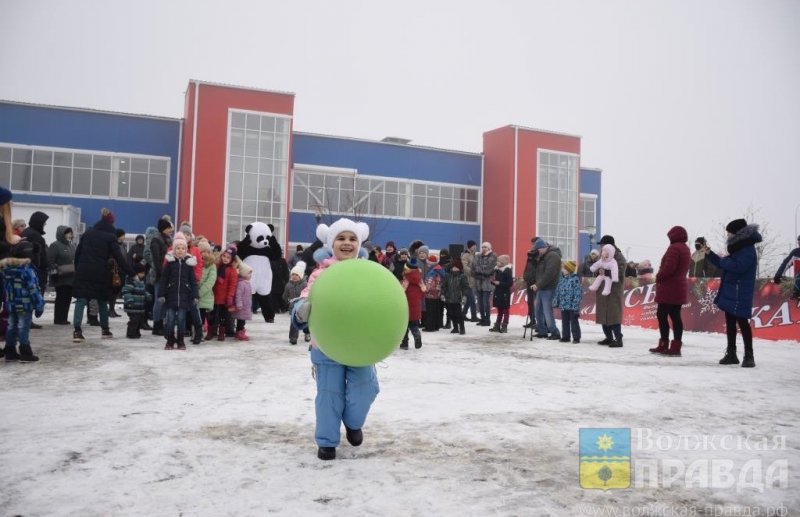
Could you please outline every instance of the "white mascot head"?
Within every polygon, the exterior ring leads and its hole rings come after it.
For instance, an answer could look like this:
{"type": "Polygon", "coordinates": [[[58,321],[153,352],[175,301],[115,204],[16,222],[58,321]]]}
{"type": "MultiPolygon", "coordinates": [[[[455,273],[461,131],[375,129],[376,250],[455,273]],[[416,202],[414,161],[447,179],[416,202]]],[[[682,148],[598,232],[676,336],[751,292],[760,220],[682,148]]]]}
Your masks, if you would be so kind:
{"type": "Polygon", "coordinates": [[[253,248],[260,249],[268,247],[268,237],[272,236],[272,233],[269,228],[268,225],[262,222],[254,222],[246,227],[245,230],[250,240],[250,244],[253,248]]]}

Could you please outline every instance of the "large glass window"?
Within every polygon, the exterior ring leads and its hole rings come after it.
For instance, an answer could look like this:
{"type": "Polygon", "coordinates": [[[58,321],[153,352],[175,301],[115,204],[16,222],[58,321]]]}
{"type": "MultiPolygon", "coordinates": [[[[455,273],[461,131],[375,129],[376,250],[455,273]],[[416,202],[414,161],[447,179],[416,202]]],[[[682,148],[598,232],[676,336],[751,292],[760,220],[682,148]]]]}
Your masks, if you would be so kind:
{"type": "Polygon", "coordinates": [[[582,233],[593,233],[596,229],[596,210],[597,196],[590,194],[580,194],[579,217],[579,228],[582,233]]]}
{"type": "Polygon", "coordinates": [[[478,224],[479,188],[458,185],[425,183],[393,178],[323,172],[298,168],[293,171],[292,192],[292,211],[339,215],[386,217],[394,217],[478,224]]]}
{"type": "Polygon", "coordinates": [[[22,146],[0,143],[0,184],[9,185],[13,191],[70,196],[86,196],[155,201],[168,201],[168,178],[170,167],[170,158],[68,149],[22,146]]]}
{"type": "Polygon", "coordinates": [[[578,194],[577,190],[578,168],[578,156],[573,154],[540,150],[538,154],[538,193],[537,234],[552,245],[560,248],[564,260],[571,259],[576,259],[577,254],[576,245],[578,225],[578,194]]]}
{"type": "Polygon", "coordinates": [[[286,188],[288,173],[288,156],[290,121],[287,116],[231,110],[229,120],[228,188],[225,238],[227,242],[241,239],[246,226],[256,220],[275,225],[277,241],[283,242],[285,232],[286,188]]]}

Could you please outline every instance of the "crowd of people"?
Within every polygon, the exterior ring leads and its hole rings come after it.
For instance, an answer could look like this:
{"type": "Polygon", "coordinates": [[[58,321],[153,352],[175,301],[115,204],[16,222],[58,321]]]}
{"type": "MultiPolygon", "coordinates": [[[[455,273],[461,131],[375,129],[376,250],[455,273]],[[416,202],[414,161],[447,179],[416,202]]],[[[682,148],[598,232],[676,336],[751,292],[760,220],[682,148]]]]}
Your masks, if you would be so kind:
{"type": "MultiPolygon", "coordinates": [[[[649,262],[628,263],[611,235],[604,235],[581,263],[562,259],[560,248],[533,236],[521,280],[515,278],[509,255],[495,253],[490,242],[468,241],[460,256],[451,256],[448,249],[432,250],[419,239],[400,249],[390,240],[383,249],[367,240],[369,228],[345,218],[317,228],[316,239],[309,247],[298,246],[286,260],[269,224],[266,243],[271,249],[268,265],[271,289],[253,291],[265,278],[238,255],[246,240],[219,245],[193,233],[190,221],[183,221],[176,229],[170,217],[164,215],[129,247],[112,211],[102,209],[99,220],[74,245],[74,229],[58,225],[55,240],[48,246],[44,240],[48,215],[35,211],[28,222],[11,219],[11,192],[0,186],[0,263],[3,303],[0,326],[6,342],[2,352],[6,362],[37,362],[31,343],[31,331],[42,327],[32,319],[42,317],[45,305],[44,294],[49,284],[55,292],[53,325],[72,325],[73,342],[82,342],[84,313],[89,325],[100,327],[100,338],[112,338],[108,318],[119,317],[114,305],[121,295],[128,320],[126,338],[139,339],[144,329],[164,338],[164,350],[186,350],[186,336],[195,344],[211,340],[249,340],[245,325],[259,309],[267,323],[273,323],[276,312],[292,311],[287,341],[295,346],[301,332],[309,347],[318,389],[316,402],[318,458],[334,459],[343,421],[348,442],[357,447],[363,440],[362,424],[379,390],[375,367],[351,367],[335,362],[318,349],[309,330],[310,303],[308,297],[315,280],[337,261],[361,258],[380,263],[401,283],[408,303],[409,321],[399,349],[422,348],[422,333],[450,329],[453,334],[465,335],[467,321],[496,333],[507,333],[512,292],[517,287],[527,289],[528,311],[526,325],[536,338],[579,344],[582,337],[579,313],[583,291],[581,277],[590,278],[588,289],[596,298],[596,320],[605,335],[598,345],[622,348],[623,280],[633,270],[640,279],[655,280],[659,342],[650,352],[673,357],[681,356],[683,329],[681,309],[688,299],[688,277],[721,277],[715,304],[725,313],[727,348],[719,364],[740,364],[736,348],[737,333],[741,333],[744,346],[743,367],[755,367],[750,324],[758,258],[755,247],[762,239],[757,226],[739,218],[725,226],[728,236],[725,253],[714,252],[703,237],[698,237],[691,252],[686,229],[677,225],[667,232],[668,245],[656,271],[649,262]],[[561,325],[557,325],[555,309],[560,311],[561,325]]],[[[795,271],[794,296],[800,287],[800,235],[797,246],[782,263],[772,280],[781,284],[789,266],[795,271]]]]}

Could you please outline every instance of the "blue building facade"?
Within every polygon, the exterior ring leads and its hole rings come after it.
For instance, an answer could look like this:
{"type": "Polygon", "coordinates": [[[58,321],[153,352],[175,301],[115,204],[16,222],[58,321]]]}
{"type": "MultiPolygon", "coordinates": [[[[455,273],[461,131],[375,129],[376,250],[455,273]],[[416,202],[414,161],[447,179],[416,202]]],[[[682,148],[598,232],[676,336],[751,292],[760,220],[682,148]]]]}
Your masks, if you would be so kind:
{"type": "Polygon", "coordinates": [[[289,242],[313,242],[317,215],[324,223],[341,214],[359,217],[371,226],[370,240],[382,247],[391,239],[399,249],[416,239],[422,240],[433,249],[447,248],[449,244],[463,244],[468,240],[480,240],[480,191],[482,180],[482,154],[470,153],[412,146],[388,142],[371,141],[295,132],[292,147],[292,197],[290,207],[289,242]]]}
{"type": "Polygon", "coordinates": [[[175,119],[26,104],[0,101],[0,184],[10,186],[16,202],[79,206],[83,220],[88,227],[98,220],[103,206],[114,212],[119,225],[129,233],[141,233],[165,214],[175,216],[182,120],[175,119]]]}

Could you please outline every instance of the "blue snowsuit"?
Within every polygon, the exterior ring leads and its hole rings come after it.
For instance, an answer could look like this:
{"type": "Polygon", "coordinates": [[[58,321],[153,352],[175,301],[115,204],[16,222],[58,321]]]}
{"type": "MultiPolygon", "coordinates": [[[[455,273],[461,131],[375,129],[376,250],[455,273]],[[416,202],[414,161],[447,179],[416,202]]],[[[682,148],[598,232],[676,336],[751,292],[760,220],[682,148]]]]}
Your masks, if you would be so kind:
{"type": "MultiPolygon", "coordinates": [[[[329,358],[318,348],[312,334],[312,344],[310,348],[310,357],[314,370],[314,376],[317,386],[317,394],[315,400],[316,423],[315,438],[318,447],[338,447],[342,422],[348,429],[362,429],[372,403],[380,391],[375,366],[353,367],[344,365],[329,358]]],[[[328,267],[338,261],[332,257],[322,260],[317,259],[318,253],[326,251],[329,256],[330,251],[320,249],[316,252],[314,258],[320,266],[309,276],[308,285],[292,309],[292,322],[300,330],[307,328],[307,322],[298,321],[297,313],[305,303],[315,280],[328,267]]]]}

